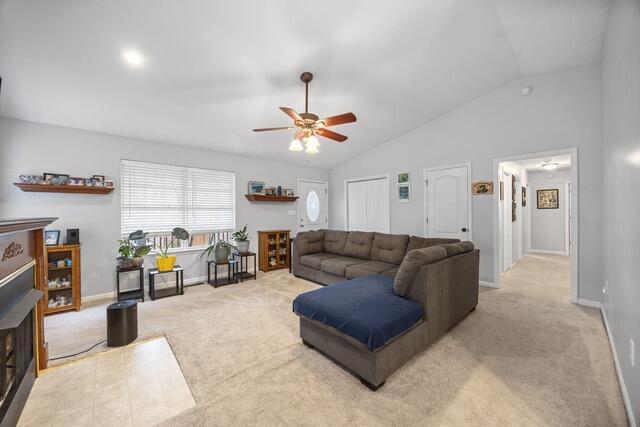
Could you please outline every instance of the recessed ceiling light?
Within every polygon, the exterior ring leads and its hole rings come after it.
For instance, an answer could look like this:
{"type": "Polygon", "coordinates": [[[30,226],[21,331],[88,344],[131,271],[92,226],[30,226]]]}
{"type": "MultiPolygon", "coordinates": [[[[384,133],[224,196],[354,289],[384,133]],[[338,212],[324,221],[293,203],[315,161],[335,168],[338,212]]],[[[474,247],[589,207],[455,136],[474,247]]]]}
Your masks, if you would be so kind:
{"type": "Polygon", "coordinates": [[[134,67],[139,67],[145,64],[145,59],[141,53],[134,49],[124,49],[122,52],[122,56],[125,61],[130,65],[134,67]]]}
{"type": "Polygon", "coordinates": [[[532,94],[534,89],[533,86],[529,85],[527,86],[526,86],[521,89],[521,95],[524,96],[528,96],[532,94]]]}

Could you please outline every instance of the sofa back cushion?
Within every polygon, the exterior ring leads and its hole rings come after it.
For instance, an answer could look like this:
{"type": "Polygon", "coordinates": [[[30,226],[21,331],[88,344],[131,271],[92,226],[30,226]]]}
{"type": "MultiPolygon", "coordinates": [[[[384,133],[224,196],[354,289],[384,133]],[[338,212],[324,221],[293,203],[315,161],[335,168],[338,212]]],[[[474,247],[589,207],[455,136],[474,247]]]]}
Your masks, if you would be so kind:
{"type": "Polygon", "coordinates": [[[349,233],[345,231],[335,230],[324,230],[324,251],[328,253],[339,255],[344,255],[344,249],[347,238],[349,233]]]}
{"type": "Polygon", "coordinates": [[[469,241],[463,241],[465,242],[460,242],[441,245],[444,246],[448,257],[455,256],[464,253],[472,251],[474,247],[473,243],[469,241]]]}
{"type": "Polygon", "coordinates": [[[371,259],[373,261],[378,261],[397,265],[401,264],[406,252],[407,245],[409,241],[409,235],[396,235],[380,233],[375,233],[374,239],[372,244],[371,259]]]}
{"type": "Polygon", "coordinates": [[[349,233],[346,243],[344,247],[344,255],[361,259],[370,260],[373,241],[375,234],[374,232],[368,232],[354,231],[349,233]]]}
{"type": "Polygon", "coordinates": [[[323,245],[325,232],[323,229],[318,231],[308,231],[299,233],[296,235],[295,242],[296,256],[300,257],[304,255],[311,254],[319,253],[323,252],[323,245]]]}
{"type": "Polygon", "coordinates": [[[411,236],[406,250],[408,252],[412,250],[417,249],[425,248],[442,244],[455,243],[460,242],[460,239],[442,238],[424,238],[416,236],[411,236]]]}
{"type": "Polygon", "coordinates": [[[408,296],[415,277],[418,272],[423,265],[433,263],[441,260],[447,258],[447,253],[446,248],[442,245],[438,245],[420,249],[416,249],[408,252],[404,258],[399,268],[394,281],[394,290],[398,296],[408,296]]]}

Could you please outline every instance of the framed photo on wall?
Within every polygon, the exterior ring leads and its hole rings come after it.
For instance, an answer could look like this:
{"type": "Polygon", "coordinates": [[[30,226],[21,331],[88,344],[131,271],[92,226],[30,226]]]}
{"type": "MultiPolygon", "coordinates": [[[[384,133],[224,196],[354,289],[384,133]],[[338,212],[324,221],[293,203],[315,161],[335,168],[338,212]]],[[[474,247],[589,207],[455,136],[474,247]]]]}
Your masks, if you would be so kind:
{"type": "Polygon", "coordinates": [[[489,195],[493,194],[493,182],[491,181],[479,181],[477,182],[473,182],[472,185],[472,194],[475,195],[489,195]]]}
{"type": "Polygon", "coordinates": [[[559,207],[558,189],[542,189],[537,191],[537,209],[558,209],[559,207]]]}
{"type": "Polygon", "coordinates": [[[402,184],[398,184],[398,202],[409,202],[411,199],[411,188],[410,183],[404,183],[402,184]]]}

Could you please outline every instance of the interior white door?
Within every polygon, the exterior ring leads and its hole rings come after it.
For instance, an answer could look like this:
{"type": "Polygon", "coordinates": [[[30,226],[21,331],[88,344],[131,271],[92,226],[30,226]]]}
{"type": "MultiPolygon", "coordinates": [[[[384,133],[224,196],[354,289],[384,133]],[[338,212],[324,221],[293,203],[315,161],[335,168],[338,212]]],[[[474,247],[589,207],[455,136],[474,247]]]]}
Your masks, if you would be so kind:
{"type": "Polygon", "coordinates": [[[298,183],[298,215],[299,219],[298,224],[298,231],[318,230],[328,227],[328,184],[325,182],[305,181],[301,180],[298,183]]]}
{"type": "Polygon", "coordinates": [[[347,192],[347,229],[350,231],[372,231],[384,233],[389,233],[389,183],[388,178],[381,178],[351,181],[347,182],[346,190],[347,192]]]}
{"type": "Polygon", "coordinates": [[[456,238],[463,240],[471,240],[469,201],[470,189],[468,183],[470,173],[469,166],[464,166],[433,170],[427,171],[427,233],[428,237],[449,238],[456,238]]]}

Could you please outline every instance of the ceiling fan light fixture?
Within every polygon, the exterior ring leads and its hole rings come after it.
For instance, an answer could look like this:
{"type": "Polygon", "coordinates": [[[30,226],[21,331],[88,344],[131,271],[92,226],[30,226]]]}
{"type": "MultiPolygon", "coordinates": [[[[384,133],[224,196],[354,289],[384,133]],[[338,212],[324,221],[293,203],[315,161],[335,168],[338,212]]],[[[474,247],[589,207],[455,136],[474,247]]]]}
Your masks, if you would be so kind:
{"type": "Polygon", "coordinates": [[[318,144],[311,143],[307,143],[305,152],[308,154],[315,154],[319,153],[318,146],[318,144]]]}
{"type": "Polygon", "coordinates": [[[301,143],[298,139],[293,139],[295,140],[292,140],[289,146],[289,150],[295,152],[303,151],[305,149],[304,148],[301,143]]]}
{"type": "Polygon", "coordinates": [[[302,139],[304,141],[306,146],[313,145],[317,147],[318,145],[319,147],[319,142],[316,136],[312,134],[302,139]]]}

